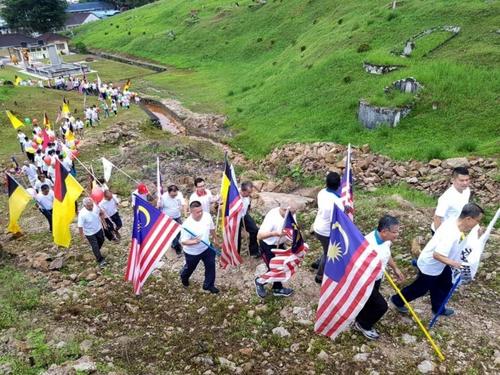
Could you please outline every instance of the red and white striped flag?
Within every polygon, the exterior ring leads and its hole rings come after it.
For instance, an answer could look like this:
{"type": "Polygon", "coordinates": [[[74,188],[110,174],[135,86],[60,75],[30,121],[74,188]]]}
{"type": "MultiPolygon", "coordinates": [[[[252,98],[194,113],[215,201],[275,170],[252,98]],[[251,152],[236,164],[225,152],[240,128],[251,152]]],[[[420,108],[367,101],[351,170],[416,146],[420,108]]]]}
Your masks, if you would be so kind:
{"type": "Polygon", "coordinates": [[[181,225],[136,195],[134,210],[134,219],[132,235],[132,242],[130,248],[126,271],[125,275],[125,279],[133,283],[135,294],[139,295],[146,280],[156,267],[158,263],[170,246],[173,240],[181,230],[181,225]]]}
{"type": "Polygon", "coordinates": [[[238,266],[242,261],[241,257],[238,252],[238,237],[242,211],[243,211],[243,203],[237,185],[234,171],[226,157],[225,163],[225,167],[222,179],[221,190],[222,208],[221,206],[222,214],[223,242],[220,263],[223,269],[229,265],[234,266],[238,266]]]}
{"type": "Polygon", "coordinates": [[[258,282],[264,284],[264,283],[279,282],[287,282],[294,274],[308,251],[308,245],[303,240],[302,236],[293,216],[288,210],[287,213],[283,228],[285,230],[287,239],[292,242],[289,249],[273,249],[272,251],[276,256],[269,261],[269,271],[259,277],[258,282]]]}
{"type": "Polygon", "coordinates": [[[376,252],[345,213],[335,205],[332,216],[330,242],[320,294],[320,298],[316,315],[315,332],[334,338],[348,326],[356,317],[368,299],[372,291],[375,280],[382,268],[380,259],[376,252]]]}

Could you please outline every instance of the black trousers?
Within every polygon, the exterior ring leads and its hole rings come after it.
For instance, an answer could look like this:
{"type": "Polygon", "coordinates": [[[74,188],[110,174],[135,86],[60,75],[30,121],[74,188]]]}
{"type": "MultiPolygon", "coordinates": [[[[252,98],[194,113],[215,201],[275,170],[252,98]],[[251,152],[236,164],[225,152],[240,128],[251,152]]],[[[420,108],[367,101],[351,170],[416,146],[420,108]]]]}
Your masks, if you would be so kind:
{"type": "Polygon", "coordinates": [[[101,263],[104,259],[104,258],[101,253],[100,250],[104,242],[104,234],[102,228],[101,230],[94,234],[89,236],[86,235],[86,237],[91,246],[93,252],[96,259],[98,263],[101,263]]]}
{"type": "Polygon", "coordinates": [[[377,280],[374,285],[371,295],[362,309],[358,314],[355,320],[360,324],[362,328],[368,330],[372,329],[373,325],[379,321],[386,312],[388,308],[387,302],[386,301],[379,291],[381,283],[381,280],[377,280]]]}
{"type": "Polygon", "coordinates": [[[197,267],[198,263],[201,261],[203,262],[205,269],[205,277],[203,285],[203,288],[207,289],[213,287],[215,283],[216,271],[215,265],[215,261],[216,257],[215,252],[207,248],[205,251],[198,255],[192,255],[184,253],[186,262],[181,272],[180,276],[182,280],[188,280],[197,267]]]}
{"type": "Polygon", "coordinates": [[[117,212],[109,218],[105,218],[105,221],[107,225],[107,229],[104,230],[105,237],[110,241],[116,238],[116,234],[122,226],[122,222],[118,212],[117,212]]]}
{"type": "Polygon", "coordinates": [[[240,254],[241,246],[241,235],[243,226],[244,226],[249,235],[249,252],[251,256],[259,256],[259,245],[257,239],[258,228],[253,218],[247,213],[243,218],[240,224],[238,240],[238,251],[240,254]]]}
{"type": "Polygon", "coordinates": [[[330,238],[326,236],[323,236],[315,232],[316,237],[320,242],[322,246],[323,252],[320,259],[319,266],[317,272],[317,278],[322,279],[327,258],[327,255],[330,242],[330,238]]]}
{"type": "MultiPolygon", "coordinates": [[[[430,292],[432,311],[436,314],[446,298],[452,286],[452,272],[450,266],[445,266],[445,267],[441,274],[436,276],[425,275],[419,270],[418,276],[413,283],[403,288],[401,292],[407,301],[409,302],[421,297],[430,292]]],[[[404,303],[398,295],[394,295],[391,300],[398,306],[402,307],[404,303]]]]}
{"type": "Polygon", "coordinates": [[[52,210],[48,210],[40,208],[40,212],[45,216],[49,224],[49,231],[52,232],[52,210]]]}
{"type": "MultiPolygon", "coordinates": [[[[284,245],[282,244],[278,246],[273,245],[269,245],[263,241],[259,241],[261,251],[261,255],[269,270],[269,264],[271,259],[275,257],[275,254],[270,250],[272,249],[278,247],[276,248],[284,249],[284,245]]],[[[280,282],[274,282],[272,288],[273,289],[282,289],[283,287],[282,283],[280,282]]]]}

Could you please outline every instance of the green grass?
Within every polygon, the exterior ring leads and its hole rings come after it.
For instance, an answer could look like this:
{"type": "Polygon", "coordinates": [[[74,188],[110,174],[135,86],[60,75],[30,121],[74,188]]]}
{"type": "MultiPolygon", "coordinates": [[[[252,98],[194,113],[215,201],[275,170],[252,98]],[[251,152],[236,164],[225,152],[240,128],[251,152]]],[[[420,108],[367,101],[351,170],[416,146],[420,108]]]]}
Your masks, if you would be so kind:
{"type": "Polygon", "coordinates": [[[19,321],[20,315],[24,312],[32,310],[38,306],[39,302],[40,290],[38,286],[29,281],[26,276],[10,267],[5,267],[0,264],[0,330],[6,328],[10,327],[19,321]]]}
{"type": "Polygon", "coordinates": [[[431,3],[421,0],[403,2],[396,11],[391,11],[384,0],[365,2],[354,1],[304,0],[271,1],[261,8],[249,0],[240,1],[237,8],[233,2],[164,0],[97,22],[86,25],[76,31],[74,42],[83,42],[89,47],[134,56],[172,66],[170,71],[137,79],[133,86],[148,94],[176,97],[195,110],[228,113],[230,126],[238,134],[232,143],[251,157],[260,158],[277,145],[292,141],[315,141],[320,140],[359,144],[369,143],[374,150],[401,159],[415,158],[425,160],[436,145],[442,146],[442,157],[473,154],[497,156],[499,143],[496,104],[500,75],[497,63],[500,53],[495,34],[500,4],[476,1],[442,0],[431,3]],[[395,80],[410,76],[417,78],[425,87],[412,113],[386,135],[363,129],[357,121],[356,114],[359,99],[367,98],[386,105],[406,104],[412,99],[403,95],[385,98],[382,89],[395,80]],[[390,51],[400,49],[408,38],[428,28],[442,25],[459,25],[462,29],[460,34],[428,56],[422,57],[451,34],[438,32],[418,40],[414,56],[407,59],[392,55],[390,51]],[[407,66],[386,76],[373,76],[364,72],[361,62],[370,60],[407,66]],[[460,147],[465,137],[477,143],[473,149],[460,147]],[[199,10],[197,19],[188,16],[192,10],[199,10]],[[360,45],[365,45],[367,52],[357,53],[360,45]],[[166,36],[170,30],[175,32],[175,40],[166,36]],[[438,102],[438,110],[431,109],[434,102],[438,102]]]}

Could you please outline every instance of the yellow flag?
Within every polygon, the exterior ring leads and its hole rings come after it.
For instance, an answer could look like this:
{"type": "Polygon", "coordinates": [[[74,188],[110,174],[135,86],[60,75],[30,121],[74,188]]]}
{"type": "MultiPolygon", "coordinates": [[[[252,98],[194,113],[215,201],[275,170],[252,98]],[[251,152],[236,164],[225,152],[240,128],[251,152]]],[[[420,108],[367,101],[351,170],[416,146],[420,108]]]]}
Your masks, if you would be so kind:
{"type": "Polygon", "coordinates": [[[53,213],[53,235],[54,243],[61,246],[69,247],[71,240],[71,235],[70,226],[75,216],[75,204],[84,189],[78,182],[65,168],[59,161],[56,161],[55,168],[54,198],[53,213]]]}
{"type": "Polygon", "coordinates": [[[16,74],[15,79],[14,85],[16,86],[19,86],[22,81],[22,79],[18,76],[16,74]]]}
{"type": "Polygon", "coordinates": [[[24,210],[27,204],[32,198],[26,190],[18,184],[18,183],[14,178],[7,174],[8,195],[9,215],[9,224],[7,230],[12,233],[18,233],[22,231],[18,223],[18,219],[24,210]]]}
{"type": "Polygon", "coordinates": [[[73,132],[70,130],[68,130],[65,136],[66,141],[69,142],[75,141],[75,137],[73,132]]]}
{"type": "Polygon", "coordinates": [[[19,127],[24,126],[23,122],[20,120],[9,111],[7,109],[6,113],[12,125],[15,129],[18,129],[19,127]]]}

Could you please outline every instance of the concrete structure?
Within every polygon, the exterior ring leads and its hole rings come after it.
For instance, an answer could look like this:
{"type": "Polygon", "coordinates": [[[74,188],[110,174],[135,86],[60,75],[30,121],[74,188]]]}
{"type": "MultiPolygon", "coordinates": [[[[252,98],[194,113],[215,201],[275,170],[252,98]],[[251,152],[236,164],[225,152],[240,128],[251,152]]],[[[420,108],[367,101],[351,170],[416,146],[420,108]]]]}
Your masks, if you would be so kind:
{"type": "Polygon", "coordinates": [[[366,128],[371,129],[376,128],[381,125],[386,125],[390,127],[396,127],[402,118],[408,115],[411,110],[410,106],[399,108],[388,108],[372,106],[368,102],[361,100],[359,103],[358,115],[358,119],[366,128]]]}
{"type": "Polygon", "coordinates": [[[52,33],[46,33],[37,37],[33,37],[22,34],[15,33],[13,34],[4,34],[0,35],[0,54],[5,55],[5,56],[15,54],[18,58],[19,62],[23,60],[21,54],[21,49],[26,50],[29,55],[29,60],[40,60],[48,58],[47,44],[54,44],[59,54],[69,54],[69,49],[68,44],[69,38],[64,36],[52,33]]]}

